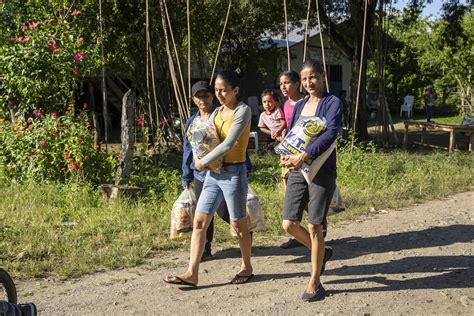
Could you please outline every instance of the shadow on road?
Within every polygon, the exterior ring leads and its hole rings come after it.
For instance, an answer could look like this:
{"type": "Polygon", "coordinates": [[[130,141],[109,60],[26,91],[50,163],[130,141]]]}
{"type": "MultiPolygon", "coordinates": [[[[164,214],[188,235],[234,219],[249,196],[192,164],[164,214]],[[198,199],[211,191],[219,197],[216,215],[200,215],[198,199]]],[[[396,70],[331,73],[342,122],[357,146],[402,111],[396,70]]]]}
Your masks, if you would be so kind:
{"type": "MultiPolygon", "coordinates": [[[[395,252],[410,249],[421,249],[431,247],[447,246],[456,243],[468,243],[473,242],[474,236],[474,225],[449,225],[451,226],[433,227],[424,230],[394,233],[386,235],[369,237],[349,237],[330,241],[326,243],[334,248],[334,255],[332,260],[343,260],[376,253],[395,252]]],[[[310,262],[309,253],[303,248],[297,248],[301,257],[288,261],[293,263],[310,262]]]]}
{"type": "Polygon", "coordinates": [[[343,267],[327,271],[328,275],[346,276],[350,275],[354,277],[348,279],[341,279],[328,281],[324,284],[350,284],[366,282],[374,282],[380,284],[379,286],[369,287],[365,286],[360,288],[332,291],[333,295],[340,292],[360,292],[391,291],[421,289],[474,288],[474,272],[473,268],[474,260],[474,256],[422,256],[420,257],[409,257],[384,263],[354,266],[350,267],[343,267]],[[413,278],[409,273],[430,273],[431,275],[413,278]],[[391,279],[387,274],[403,274],[402,279],[396,278],[391,279]],[[372,275],[368,277],[355,277],[359,275],[372,275]]]}

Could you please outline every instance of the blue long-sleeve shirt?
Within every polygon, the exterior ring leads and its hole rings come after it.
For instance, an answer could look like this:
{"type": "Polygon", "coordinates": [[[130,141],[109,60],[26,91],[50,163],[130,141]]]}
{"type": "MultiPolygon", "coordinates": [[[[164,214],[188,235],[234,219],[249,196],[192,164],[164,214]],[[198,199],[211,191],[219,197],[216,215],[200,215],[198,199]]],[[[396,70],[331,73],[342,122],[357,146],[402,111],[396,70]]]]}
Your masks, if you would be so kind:
{"type": "MultiPolygon", "coordinates": [[[[342,122],[343,106],[341,100],[332,94],[325,94],[320,100],[315,112],[315,116],[326,119],[326,128],[318,137],[311,141],[309,143],[306,147],[305,151],[313,160],[328,149],[335,140],[340,130],[342,122]]],[[[298,120],[306,103],[310,99],[307,97],[296,103],[293,116],[288,130],[291,130],[298,120]]],[[[325,170],[335,174],[336,172],[336,153],[335,149],[328,158],[321,168],[321,170],[325,170]]]]}
{"type": "MultiPolygon", "coordinates": [[[[188,186],[195,179],[202,182],[204,181],[207,170],[199,171],[195,169],[193,156],[192,147],[186,136],[188,130],[190,126],[194,119],[200,116],[200,112],[199,111],[188,119],[185,125],[184,136],[183,150],[182,171],[182,186],[188,186]]],[[[246,155],[246,160],[247,172],[250,172],[252,167],[251,161],[247,152],[246,155]]],[[[213,106],[212,110],[213,112],[217,106],[213,106]]]]}
{"type": "Polygon", "coordinates": [[[188,119],[185,125],[184,136],[183,150],[182,171],[182,186],[187,186],[194,180],[195,176],[198,180],[203,181],[205,177],[205,171],[200,172],[196,170],[195,171],[192,149],[191,145],[186,136],[189,128],[194,119],[200,115],[199,111],[188,119]],[[196,176],[193,174],[196,173],[196,176]]]}

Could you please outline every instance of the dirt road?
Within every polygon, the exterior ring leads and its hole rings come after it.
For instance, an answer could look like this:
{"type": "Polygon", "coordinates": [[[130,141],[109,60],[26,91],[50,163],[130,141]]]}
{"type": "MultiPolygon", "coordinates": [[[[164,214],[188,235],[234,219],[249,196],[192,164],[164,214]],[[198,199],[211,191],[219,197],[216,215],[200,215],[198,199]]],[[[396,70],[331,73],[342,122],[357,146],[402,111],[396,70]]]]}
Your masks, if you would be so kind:
{"type": "Polygon", "coordinates": [[[20,302],[35,301],[41,314],[96,314],[101,313],[124,314],[290,314],[374,314],[378,315],[397,314],[474,314],[474,192],[465,192],[443,200],[433,201],[398,210],[380,210],[369,217],[362,217],[355,221],[329,230],[328,243],[334,250],[334,256],[327,266],[323,281],[329,296],[320,302],[304,303],[300,298],[308,278],[310,266],[308,252],[304,249],[283,250],[275,246],[254,246],[253,264],[256,276],[251,283],[238,286],[227,284],[238,269],[240,262],[238,248],[219,250],[215,260],[201,264],[200,283],[198,289],[188,289],[166,284],[161,280],[165,274],[180,272],[185,269],[188,252],[172,252],[161,256],[166,264],[162,267],[152,270],[146,265],[138,268],[100,273],[69,281],[38,280],[18,283],[20,302]]]}

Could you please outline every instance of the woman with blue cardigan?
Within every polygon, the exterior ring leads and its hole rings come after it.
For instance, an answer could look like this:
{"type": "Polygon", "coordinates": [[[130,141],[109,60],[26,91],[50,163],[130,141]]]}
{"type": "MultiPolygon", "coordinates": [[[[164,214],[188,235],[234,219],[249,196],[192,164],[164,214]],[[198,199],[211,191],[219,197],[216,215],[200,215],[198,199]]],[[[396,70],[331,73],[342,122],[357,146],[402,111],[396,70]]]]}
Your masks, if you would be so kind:
{"type": "Polygon", "coordinates": [[[326,120],[326,126],[323,132],[316,138],[308,143],[303,153],[284,156],[280,159],[281,165],[291,169],[288,177],[286,190],[282,225],[285,230],[292,235],[301,243],[311,250],[311,276],[307,286],[302,296],[303,301],[315,301],[324,298],[326,294],[320,280],[320,276],[324,269],[324,264],[329,258],[332,253],[325,252],[325,243],[323,233],[323,225],[336,184],[336,150],[333,151],[312,180],[310,184],[306,181],[299,169],[304,161],[309,159],[313,160],[326,151],[336,139],[341,127],[343,108],[340,99],[326,92],[325,77],[323,68],[321,64],[312,60],[308,60],[302,65],[300,73],[302,85],[309,95],[298,102],[295,106],[293,117],[288,130],[292,129],[301,119],[315,116],[326,120]],[[308,231],[300,225],[305,206],[308,206],[308,231]]]}

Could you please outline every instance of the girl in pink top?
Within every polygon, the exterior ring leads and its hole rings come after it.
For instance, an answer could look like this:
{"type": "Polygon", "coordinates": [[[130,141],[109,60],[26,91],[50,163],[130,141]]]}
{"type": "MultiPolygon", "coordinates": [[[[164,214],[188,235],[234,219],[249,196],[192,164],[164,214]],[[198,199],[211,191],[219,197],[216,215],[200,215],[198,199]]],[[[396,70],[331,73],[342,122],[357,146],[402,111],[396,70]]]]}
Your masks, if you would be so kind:
{"type": "Polygon", "coordinates": [[[279,80],[280,84],[280,89],[282,93],[287,99],[284,103],[283,107],[283,111],[285,118],[286,126],[289,126],[292,118],[295,105],[304,95],[299,91],[300,83],[300,78],[298,73],[294,71],[287,71],[280,74],[279,80]]]}
{"type": "MultiPolygon", "coordinates": [[[[280,85],[280,89],[282,93],[288,99],[284,102],[283,109],[284,117],[286,122],[286,126],[290,126],[293,115],[294,108],[296,103],[305,96],[299,91],[300,85],[300,77],[298,73],[294,71],[287,71],[281,73],[279,79],[280,85]]],[[[280,245],[280,247],[285,249],[303,246],[293,237],[287,241],[280,245]]],[[[282,186],[284,193],[286,190],[286,181],[288,177],[289,171],[286,167],[282,167],[282,186]]]]}

